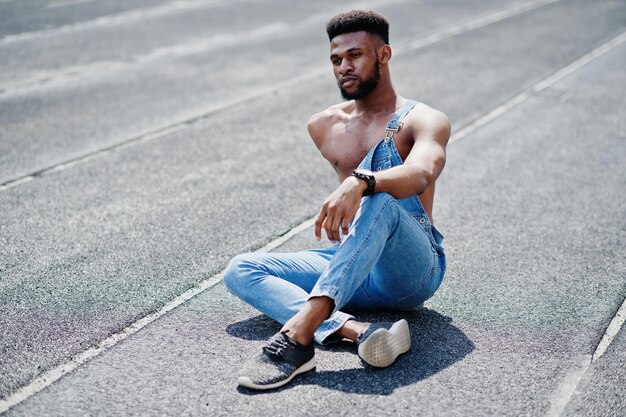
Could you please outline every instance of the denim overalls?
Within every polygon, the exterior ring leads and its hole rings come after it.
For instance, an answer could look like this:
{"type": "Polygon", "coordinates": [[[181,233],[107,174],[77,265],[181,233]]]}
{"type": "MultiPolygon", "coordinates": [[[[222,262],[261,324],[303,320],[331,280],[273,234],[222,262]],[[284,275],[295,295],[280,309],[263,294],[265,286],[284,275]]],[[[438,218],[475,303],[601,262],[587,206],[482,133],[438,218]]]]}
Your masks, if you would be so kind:
{"type": "MultiPolygon", "coordinates": [[[[359,169],[364,169],[372,171],[381,171],[404,164],[397,150],[393,136],[401,128],[403,119],[413,108],[418,103],[412,100],[408,100],[386,126],[386,135],[384,139],[371,149],[359,165],[359,169]]],[[[433,248],[439,255],[445,256],[443,248],[441,244],[444,236],[432,225],[417,195],[415,195],[404,199],[398,200],[401,205],[412,217],[416,219],[425,232],[430,236],[433,248]]],[[[441,266],[445,269],[445,260],[441,266]]]]}
{"type": "MultiPolygon", "coordinates": [[[[418,307],[438,289],[445,271],[445,254],[441,244],[443,237],[432,225],[418,197],[414,196],[399,200],[386,193],[376,193],[362,198],[360,207],[341,243],[323,249],[284,254],[251,253],[237,256],[230,263],[225,273],[224,282],[229,291],[277,321],[284,323],[303,307],[310,297],[327,296],[335,300],[335,309],[329,318],[316,330],[315,341],[323,343],[348,320],[354,317],[343,311],[354,309],[391,309],[404,310],[418,307]]],[[[387,125],[385,138],[370,150],[358,167],[377,171],[403,164],[392,135],[401,128],[401,121],[415,105],[415,101],[407,101],[387,125]]]]}

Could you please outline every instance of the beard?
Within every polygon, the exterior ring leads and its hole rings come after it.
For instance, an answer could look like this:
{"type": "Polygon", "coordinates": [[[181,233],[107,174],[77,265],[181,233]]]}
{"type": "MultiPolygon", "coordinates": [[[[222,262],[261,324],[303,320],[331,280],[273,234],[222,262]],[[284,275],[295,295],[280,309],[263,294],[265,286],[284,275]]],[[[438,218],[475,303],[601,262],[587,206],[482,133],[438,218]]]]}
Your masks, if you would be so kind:
{"type": "Polygon", "coordinates": [[[370,94],[377,86],[379,82],[381,77],[380,66],[379,60],[377,59],[374,66],[374,72],[371,77],[363,80],[358,86],[357,90],[353,93],[349,93],[345,90],[343,88],[339,82],[338,83],[339,88],[342,96],[345,100],[359,100],[364,98],[370,94]]]}

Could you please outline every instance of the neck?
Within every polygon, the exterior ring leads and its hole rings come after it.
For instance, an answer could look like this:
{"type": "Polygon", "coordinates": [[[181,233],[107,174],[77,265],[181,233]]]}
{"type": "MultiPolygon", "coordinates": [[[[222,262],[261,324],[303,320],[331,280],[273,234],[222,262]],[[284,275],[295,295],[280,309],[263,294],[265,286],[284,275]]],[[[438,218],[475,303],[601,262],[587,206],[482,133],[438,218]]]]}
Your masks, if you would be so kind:
{"type": "Polygon", "coordinates": [[[365,112],[395,111],[397,98],[397,95],[389,77],[382,77],[376,88],[366,97],[355,101],[355,108],[358,113],[365,112]]]}

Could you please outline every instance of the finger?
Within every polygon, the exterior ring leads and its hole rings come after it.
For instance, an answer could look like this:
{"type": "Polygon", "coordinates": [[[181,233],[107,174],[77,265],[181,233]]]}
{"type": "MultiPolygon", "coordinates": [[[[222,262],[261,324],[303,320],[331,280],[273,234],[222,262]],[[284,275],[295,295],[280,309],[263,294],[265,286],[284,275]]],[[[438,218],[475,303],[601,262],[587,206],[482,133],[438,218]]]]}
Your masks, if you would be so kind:
{"type": "Polygon", "coordinates": [[[342,220],[341,224],[342,230],[344,236],[347,236],[349,232],[349,226],[352,219],[348,218],[349,217],[344,217],[342,220]]]}
{"type": "Polygon", "coordinates": [[[340,232],[339,232],[341,225],[342,219],[341,215],[337,215],[333,220],[333,222],[331,228],[333,235],[334,239],[335,239],[334,243],[339,243],[341,239],[340,232]]]}
{"type": "Polygon", "coordinates": [[[318,214],[317,218],[315,222],[315,228],[314,233],[317,241],[321,240],[321,231],[325,217],[325,210],[324,206],[323,206],[318,214]]]}
{"type": "Polygon", "coordinates": [[[349,227],[354,218],[355,217],[358,210],[359,205],[357,205],[345,215],[342,220],[343,233],[346,235],[349,233],[349,227]]]}
{"type": "Polygon", "coordinates": [[[324,218],[324,222],[323,226],[326,232],[327,237],[329,241],[334,242],[334,239],[332,231],[332,218],[328,217],[324,218]]]}
{"type": "Polygon", "coordinates": [[[327,237],[330,241],[334,243],[334,237],[332,229],[333,222],[336,215],[336,207],[332,204],[328,204],[326,207],[326,216],[324,220],[323,226],[326,232],[327,237]]]}

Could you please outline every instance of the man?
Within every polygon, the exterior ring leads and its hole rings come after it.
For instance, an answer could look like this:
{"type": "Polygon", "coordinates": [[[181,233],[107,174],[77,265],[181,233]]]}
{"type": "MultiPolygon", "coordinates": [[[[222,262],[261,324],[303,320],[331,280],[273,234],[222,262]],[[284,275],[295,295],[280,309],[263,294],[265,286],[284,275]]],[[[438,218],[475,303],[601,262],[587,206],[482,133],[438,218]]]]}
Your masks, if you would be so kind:
{"type": "Polygon", "coordinates": [[[436,180],[444,167],[446,146],[451,131],[448,119],[443,113],[397,95],[390,78],[389,65],[392,53],[388,38],[389,25],[385,16],[369,11],[352,11],[334,16],[327,24],[330,46],[330,59],[342,96],[347,100],[311,117],[308,128],[314,143],[336,171],[341,185],[323,202],[315,224],[315,235],[319,241],[323,230],[333,245],[323,250],[312,250],[289,254],[244,254],[233,259],[226,270],[224,281],[230,291],[259,310],[283,324],[281,331],[271,338],[261,352],[249,360],[242,370],[237,384],[253,389],[271,389],[284,385],[297,375],[315,367],[313,340],[321,344],[346,338],[357,343],[359,357],[370,366],[385,367],[410,348],[409,328],[405,319],[394,323],[362,323],[344,311],[355,309],[388,309],[405,310],[418,307],[436,291],[440,284],[445,270],[445,256],[441,243],[443,236],[432,226],[432,211],[436,180]]]}

